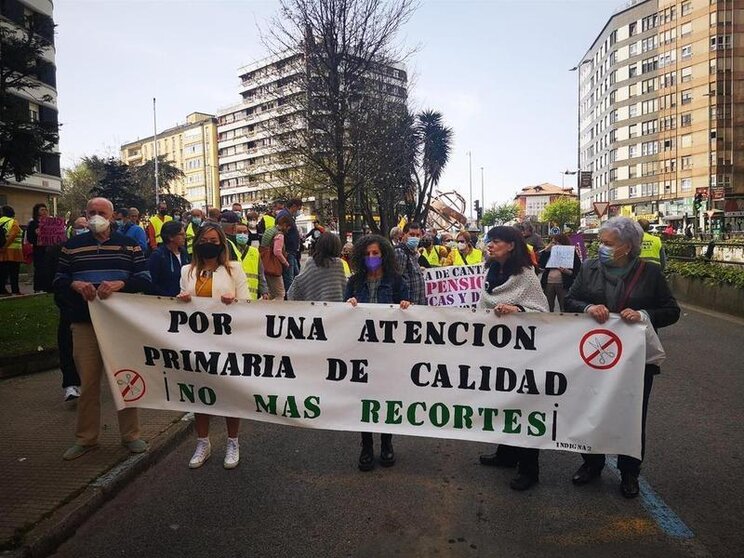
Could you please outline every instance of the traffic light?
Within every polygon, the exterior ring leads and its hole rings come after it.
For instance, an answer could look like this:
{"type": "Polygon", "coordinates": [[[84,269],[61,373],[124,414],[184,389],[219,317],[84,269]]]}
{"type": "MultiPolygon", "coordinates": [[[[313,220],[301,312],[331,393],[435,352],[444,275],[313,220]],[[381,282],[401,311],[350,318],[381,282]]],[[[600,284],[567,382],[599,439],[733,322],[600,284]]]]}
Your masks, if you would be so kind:
{"type": "Polygon", "coordinates": [[[479,221],[482,217],[482,208],[480,205],[480,200],[474,200],[474,208],[476,216],[476,217],[479,221]]]}
{"type": "Polygon", "coordinates": [[[693,206],[695,212],[699,212],[702,206],[703,200],[702,194],[701,192],[697,192],[694,199],[693,206]]]}

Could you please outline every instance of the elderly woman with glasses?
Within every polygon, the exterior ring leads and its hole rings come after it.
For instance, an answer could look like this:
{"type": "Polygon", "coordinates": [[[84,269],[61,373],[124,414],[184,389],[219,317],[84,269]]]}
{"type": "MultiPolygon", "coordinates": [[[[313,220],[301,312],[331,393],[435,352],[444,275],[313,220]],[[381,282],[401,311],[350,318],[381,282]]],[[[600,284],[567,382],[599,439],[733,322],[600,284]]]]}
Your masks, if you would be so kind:
{"type": "MultiPolygon", "coordinates": [[[[655,330],[675,323],[679,318],[680,310],[668,286],[659,266],[649,265],[639,258],[643,231],[638,223],[626,217],[614,217],[605,222],[600,229],[598,258],[585,261],[566,297],[566,310],[570,312],[585,312],[600,324],[607,321],[611,313],[617,313],[626,323],[649,323],[655,330]]],[[[621,473],[621,494],[627,498],[635,498],[639,492],[638,478],[642,460],[620,454],[617,465],[621,473]]],[[[575,485],[584,485],[599,477],[605,464],[605,454],[583,454],[584,462],[571,479],[575,485]]],[[[656,364],[646,364],[644,374],[644,388],[642,410],[642,458],[645,451],[645,429],[648,403],[654,377],[660,370],[656,364]]]]}

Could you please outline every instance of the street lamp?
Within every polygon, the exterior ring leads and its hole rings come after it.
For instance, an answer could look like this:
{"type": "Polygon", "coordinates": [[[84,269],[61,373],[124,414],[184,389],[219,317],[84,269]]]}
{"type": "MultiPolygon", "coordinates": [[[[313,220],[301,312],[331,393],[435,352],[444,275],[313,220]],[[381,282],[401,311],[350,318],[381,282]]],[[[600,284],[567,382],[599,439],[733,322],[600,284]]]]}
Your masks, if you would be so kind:
{"type": "Polygon", "coordinates": [[[561,172],[562,178],[562,188],[565,188],[565,176],[568,175],[575,175],[579,172],[577,171],[571,171],[567,169],[561,172]]]}
{"type": "Polygon", "coordinates": [[[570,72],[577,71],[577,171],[578,175],[577,186],[577,195],[580,205],[580,213],[581,211],[581,172],[582,168],[581,161],[581,73],[580,68],[586,64],[592,63],[592,59],[583,60],[575,66],[569,69],[570,72]]]}

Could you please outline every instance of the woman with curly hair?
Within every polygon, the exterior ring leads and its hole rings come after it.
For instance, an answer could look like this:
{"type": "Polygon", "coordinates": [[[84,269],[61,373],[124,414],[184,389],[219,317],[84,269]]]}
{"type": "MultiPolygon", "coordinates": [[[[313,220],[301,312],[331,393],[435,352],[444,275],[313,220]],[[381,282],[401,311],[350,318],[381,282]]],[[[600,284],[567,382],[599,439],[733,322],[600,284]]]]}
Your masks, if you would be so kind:
{"type": "MultiPolygon", "coordinates": [[[[362,237],[355,243],[351,258],[351,267],[355,270],[346,287],[345,299],[354,307],[359,303],[398,304],[404,310],[411,305],[407,286],[398,272],[393,248],[389,241],[379,235],[368,235],[362,237]]],[[[374,449],[372,433],[366,432],[361,434],[362,442],[362,449],[358,462],[359,469],[364,472],[374,469],[374,449]]],[[[392,434],[381,434],[380,464],[386,468],[395,464],[395,456],[392,443],[392,434]]]]}

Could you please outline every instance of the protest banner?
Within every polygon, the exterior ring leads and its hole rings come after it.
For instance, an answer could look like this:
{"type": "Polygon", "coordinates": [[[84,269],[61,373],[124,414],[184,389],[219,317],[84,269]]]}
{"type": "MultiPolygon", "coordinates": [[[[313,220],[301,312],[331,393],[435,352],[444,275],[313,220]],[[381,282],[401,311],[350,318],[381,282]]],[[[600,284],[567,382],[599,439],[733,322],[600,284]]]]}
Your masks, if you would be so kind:
{"type": "Polygon", "coordinates": [[[64,243],[67,240],[65,219],[61,217],[45,217],[40,220],[37,235],[37,244],[40,246],[53,246],[64,243]]]}
{"type": "Polygon", "coordinates": [[[435,267],[424,270],[425,287],[427,306],[475,307],[479,301],[484,279],[484,268],[482,263],[477,265],[442,267],[435,267]]]}
{"type": "Polygon", "coordinates": [[[572,245],[578,248],[580,257],[582,262],[587,259],[587,249],[585,244],[584,235],[581,233],[575,233],[577,234],[570,235],[569,239],[572,245]]]}
{"type": "Polygon", "coordinates": [[[550,253],[548,261],[545,266],[545,268],[562,268],[573,269],[574,255],[577,251],[576,247],[572,245],[565,246],[563,245],[553,245],[550,249],[550,253]]]}
{"type": "Polygon", "coordinates": [[[639,457],[645,347],[644,324],[627,325],[614,315],[601,327],[587,315],[561,316],[545,313],[521,313],[499,317],[487,310],[414,306],[404,310],[392,305],[293,302],[243,301],[227,306],[211,299],[196,298],[187,304],[164,298],[116,293],[107,300],[90,302],[91,315],[117,409],[136,407],[198,412],[321,429],[377,432],[502,443],[528,447],[602,453],[619,453],[639,457]]]}

